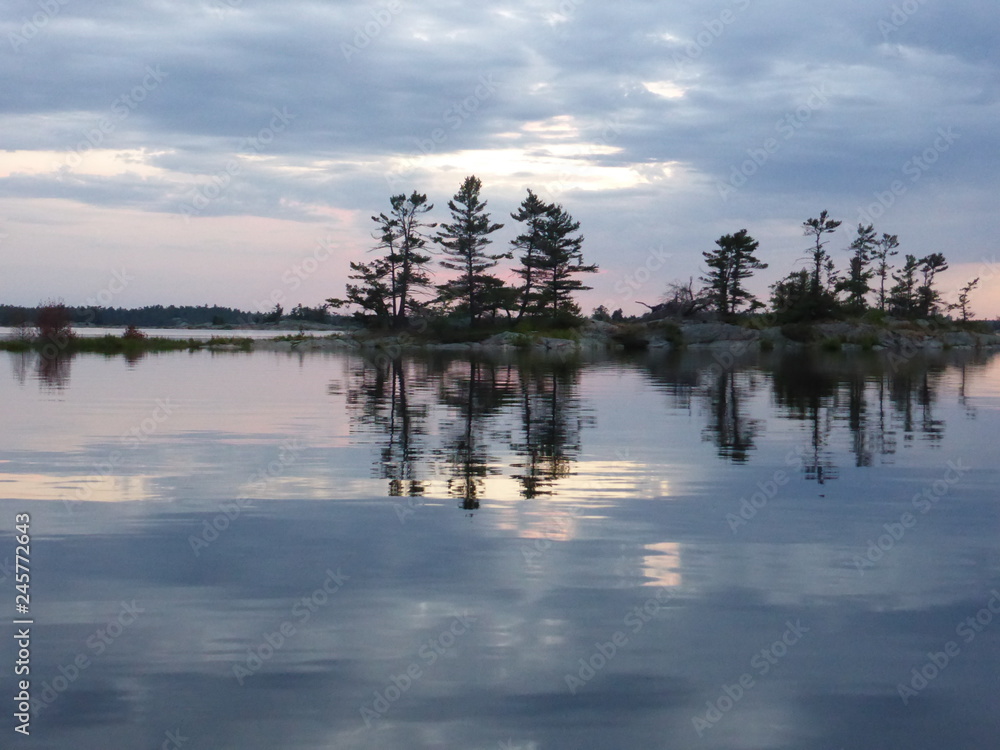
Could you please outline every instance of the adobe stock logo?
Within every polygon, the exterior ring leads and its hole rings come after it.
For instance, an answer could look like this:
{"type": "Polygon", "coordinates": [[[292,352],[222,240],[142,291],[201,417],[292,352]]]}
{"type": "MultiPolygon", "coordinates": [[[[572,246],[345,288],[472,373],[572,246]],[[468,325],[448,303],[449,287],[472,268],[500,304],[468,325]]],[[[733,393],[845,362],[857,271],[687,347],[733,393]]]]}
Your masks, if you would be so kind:
{"type": "Polygon", "coordinates": [[[402,11],[402,3],[398,0],[393,0],[384,6],[379,8],[370,10],[371,19],[354,28],[354,34],[350,43],[342,42],[340,46],[341,51],[346,61],[350,62],[352,58],[370,45],[374,39],[380,35],[382,31],[391,25],[394,17],[402,11]]]}
{"type": "Polygon", "coordinates": [[[37,3],[40,9],[30,17],[23,17],[19,32],[8,32],[8,39],[14,52],[19,52],[21,48],[38,35],[48,25],[50,21],[58,15],[62,7],[68,4],[69,0],[41,0],[37,3]]]}
{"type": "Polygon", "coordinates": [[[723,201],[728,201],[730,195],[741,188],[769,162],[774,155],[780,151],[784,144],[798,134],[813,117],[815,113],[819,111],[827,104],[831,93],[825,82],[819,86],[814,86],[806,100],[794,109],[784,114],[774,125],[774,135],[765,138],[758,147],[746,148],[747,159],[740,163],[731,165],[729,179],[726,181],[718,180],[716,186],[718,192],[723,201]]]}
{"type": "Polygon", "coordinates": [[[909,178],[909,184],[899,179],[893,180],[884,191],[877,191],[872,194],[875,202],[858,208],[858,223],[873,223],[885,215],[887,211],[893,207],[900,198],[906,195],[911,186],[917,184],[927,172],[931,170],[961,137],[954,127],[942,127],[937,130],[932,143],[920,152],[914,154],[901,167],[902,174],[909,178]]]}
{"type": "MultiPolygon", "coordinates": [[[[962,648],[956,640],[950,640],[943,644],[940,651],[929,651],[923,664],[913,667],[906,683],[901,682],[897,684],[897,691],[904,705],[908,705],[910,700],[916,697],[924,690],[961,654],[962,648]]],[[[990,592],[991,598],[974,614],[963,619],[955,628],[955,633],[967,646],[994,621],[996,615],[1000,615],[1000,591],[994,589],[990,592]]]]}

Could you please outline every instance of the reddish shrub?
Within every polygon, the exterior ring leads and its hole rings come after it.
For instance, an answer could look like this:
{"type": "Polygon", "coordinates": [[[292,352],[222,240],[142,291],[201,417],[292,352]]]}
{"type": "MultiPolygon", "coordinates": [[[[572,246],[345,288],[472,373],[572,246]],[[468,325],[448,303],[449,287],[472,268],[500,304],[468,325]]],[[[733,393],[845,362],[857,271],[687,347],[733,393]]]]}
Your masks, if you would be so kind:
{"type": "Polygon", "coordinates": [[[37,330],[37,336],[41,341],[51,343],[61,347],[73,339],[74,335],[71,326],[71,318],[69,310],[61,301],[48,301],[39,306],[35,318],[35,326],[37,330]]]}
{"type": "Polygon", "coordinates": [[[122,335],[123,340],[138,341],[144,340],[148,337],[134,325],[129,325],[122,335]]]}

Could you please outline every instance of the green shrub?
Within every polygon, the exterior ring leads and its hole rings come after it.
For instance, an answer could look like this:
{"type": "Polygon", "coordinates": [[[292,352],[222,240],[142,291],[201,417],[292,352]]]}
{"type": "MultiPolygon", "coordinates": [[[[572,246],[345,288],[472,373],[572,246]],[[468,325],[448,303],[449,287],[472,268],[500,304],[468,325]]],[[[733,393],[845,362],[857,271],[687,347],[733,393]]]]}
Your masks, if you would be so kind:
{"type": "Polygon", "coordinates": [[[253,340],[248,337],[211,337],[205,346],[209,347],[213,347],[225,345],[231,345],[236,347],[243,351],[252,351],[253,340]]]}
{"type": "Polygon", "coordinates": [[[636,351],[648,349],[649,341],[648,329],[641,324],[629,323],[627,324],[620,324],[617,329],[612,335],[612,340],[623,347],[626,351],[636,351]]]}
{"type": "Polygon", "coordinates": [[[988,323],[981,321],[968,320],[970,321],[955,321],[954,326],[958,329],[974,333],[990,334],[994,331],[988,323]]]}
{"type": "Polygon", "coordinates": [[[867,323],[875,325],[885,325],[887,318],[887,314],[885,311],[877,309],[872,309],[865,312],[861,317],[861,321],[867,323]]]}
{"type": "Polygon", "coordinates": [[[859,337],[858,341],[863,351],[871,351],[875,346],[879,344],[879,337],[874,334],[867,333],[859,337]]]}
{"type": "Polygon", "coordinates": [[[684,342],[681,328],[674,321],[662,320],[649,324],[649,331],[660,334],[666,340],[676,347],[682,346],[684,342]]]}
{"type": "Polygon", "coordinates": [[[781,334],[788,339],[800,343],[808,343],[816,340],[816,333],[812,326],[806,323],[796,322],[798,323],[786,323],[780,327],[781,334]]]}

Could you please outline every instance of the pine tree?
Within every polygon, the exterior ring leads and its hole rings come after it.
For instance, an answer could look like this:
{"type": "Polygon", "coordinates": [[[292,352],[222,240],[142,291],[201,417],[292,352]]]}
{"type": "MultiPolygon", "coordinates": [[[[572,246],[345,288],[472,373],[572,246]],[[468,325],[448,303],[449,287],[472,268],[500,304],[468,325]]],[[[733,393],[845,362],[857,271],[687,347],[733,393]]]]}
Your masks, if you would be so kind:
{"type": "Polygon", "coordinates": [[[814,246],[808,250],[811,254],[813,267],[807,313],[806,317],[814,319],[828,316],[835,310],[837,303],[833,285],[835,278],[832,260],[824,248],[827,242],[823,240],[823,235],[834,232],[843,222],[830,219],[827,211],[823,210],[818,218],[811,218],[803,222],[804,235],[814,237],[814,246]],[[826,271],[826,282],[822,277],[826,271]]]}
{"type": "Polygon", "coordinates": [[[904,317],[911,317],[917,314],[918,307],[917,284],[917,272],[920,266],[920,262],[914,255],[906,254],[903,268],[897,273],[893,273],[892,278],[896,282],[890,291],[888,300],[889,308],[893,315],[904,317]]]}
{"type": "Polygon", "coordinates": [[[961,288],[957,303],[949,304],[948,310],[960,310],[960,318],[962,322],[967,322],[974,314],[971,309],[969,297],[973,289],[978,286],[980,280],[978,276],[961,288]]]}
{"type": "Polygon", "coordinates": [[[388,325],[394,318],[393,312],[395,301],[392,291],[390,264],[386,258],[377,258],[370,263],[351,262],[350,267],[353,273],[347,278],[361,282],[357,284],[346,284],[347,299],[332,299],[325,300],[329,306],[335,309],[348,304],[354,304],[375,317],[378,322],[388,325]]]}
{"type": "Polygon", "coordinates": [[[537,291],[534,297],[534,311],[539,314],[548,315],[553,321],[580,316],[580,309],[570,296],[575,292],[591,289],[573,276],[580,273],[593,273],[598,271],[598,265],[584,265],[582,258],[583,237],[577,234],[580,224],[560,206],[555,206],[548,214],[542,226],[541,241],[535,267],[537,282],[537,291]]]}
{"type": "Polygon", "coordinates": [[[856,237],[849,247],[853,252],[849,264],[848,277],[844,279],[837,285],[837,290],[847,292],[846,304],[852,312],[862,312],[867,305],[866,297],[870,289],[870,281],[874,275],[874,271],[869,268],[877,242],[876,235],[873,225],[858,224],[856,237]]]}
{"type": "Polygon", "coordinates": [[[940,300],[940,293],[934,287],[935,275],[948,269],[948,263],[942,253],[931,253],[920,260],[920,269],[924,282],[917,288],[917,303],[918,311],[922,318],[930,318],[937,313],[940,300]]]}
{"type": "Polygon", "coordinates": [[[536,295],[539,275],[538,266],[543,238],[543,230],[549,218],[555,210],[554,206],[541,200],[529,189],[517,212],[510,214],[513,219],[524,224],[524,231],[513,240],[511,244],[514,251],[522,251],[520,258],[520,266],[514,271],[523,280],[519,290],[519,303],[517,317],[518,321],[526,314],[536,295]]]}
{"type": "Polygon", "coordinates": [[[884,232],[876,243],[872,253],[872,260],[877,264],[874,269],[874,274],[879,278],[878,299],[878,309],[884,312],[887,308],[887,302],[886,283],[890,273],[891,266],[888,259],[898,254],[899,241],[897,235],[890,235],[884,232]]]}
{"type": "Polygon", "coordinates": [[[440,299],[446,302],[461,300],[459,310],[468,315],[470,324],[474,324],[487,306],[487,291],[495,289],[499,279],[485,272],[497,265],[500,259],[512,257],[510,253],[489,254],[485,250],[491,242],[488,235],[500,229],[503,225],[490,222],[490,217],[486,210],[486,202],[480,200],[481,181],[474,176],[468,176],[459,190],[448,204],[453,219],[451,223],[442,224],[437,235],[437,240],[447,257],[439,263],[446,269],[460,272],[458,277],[438,287],[440,299]]]}
{"type": "MultiPolygon", "coordinates": [[[[394,216],[388,216],[384,213],[372,218],[378,224],[378,229],[373,235],[379,242],[372,250],[382,250],[385,255],[369,264],[351,264],[352,269],[358,273],[352,277],[362,282],[361,289],[368,288],[377,295],[381,293],[373,288],[376,283],[381,283],[387,286],[384,296],[391,323],[395,322],[399,306],[399,285],[398,281],[401,259],[399,248],[399,220],[394,216]]],[[[350,300],[351,290],[348,286],[348,296],[350,300]]]]}
{"type": "Polygon", "coordinates": [[[426,228],[434,228],[436,224],[424,222],[422,218],[434,206],[427,203],[427,196],[414,191],[408,198],[403,193],[390,198],[391,210],[388,215],[384,213],[371,217],[379,227],[377,236],[380,240],[379,247],[387,250],[385,258],[389,271],[391,297],[394,301],[393,310],[393,327],[401,327],[406,324],[408,313],[414,305],[413,294],[417,289],[429,287],[430,281],[425,268],[432,257],[422,252],[428,239],[422,231],[426,228]]]}
{"type": "Polygon", "coordinates": [[[735,234],[727,234],[716,240],[717,250],[704,252],[703,255],[710,270],[701,280],[707,284],[707,294],[718,312],[724,318],[728,318],[736,314],[741,306],[748,303],[752,306],[757,303],[754,297],[743,285],[744,280],[752,276],[754,270],[767,268],[767,264],[760,261],[754,254],[760,244],[748,234],[747,229],[742,229],[735,234]]]}
{"type": "Polygon", "coordinates": [[[791,273],[771,286],[772,293],[771,300],[772,309],[776,312],[782,321],[795,322],[808,317],[810,291],[811,287],[811,273],[804,268],[791,273]]]}

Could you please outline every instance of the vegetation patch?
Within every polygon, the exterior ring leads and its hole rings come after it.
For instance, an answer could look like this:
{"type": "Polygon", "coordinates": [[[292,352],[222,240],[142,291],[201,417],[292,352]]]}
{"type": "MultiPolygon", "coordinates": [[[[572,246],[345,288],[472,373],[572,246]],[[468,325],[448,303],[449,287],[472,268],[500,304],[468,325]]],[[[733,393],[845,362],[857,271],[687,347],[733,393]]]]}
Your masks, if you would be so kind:
{"type": "Polygon", "coordinates": [[[649,331],[647,327],[641,324],[624,324],[619,326],[612,335],[612,340],[617,344],[621,346],[627,351],[640,351],[648,348],[650,341],[649,331]]]}
{"type": "Polygon", "coordinates": [[[864,351],[872,351],[876,345],[879,345],[880,341],[879,337],[872,333],[867,333],[860,336],[858,340],[858,343],[864,351]]]}
{"type": "Polygon", "coordinates": [[[810,343],[816,340],[817,336],[815,329],[810,324],[799,322],[787,323],[781,326],[780,330],[782,335],[786,338],[794,342],[801,343],[810,343]]]}

